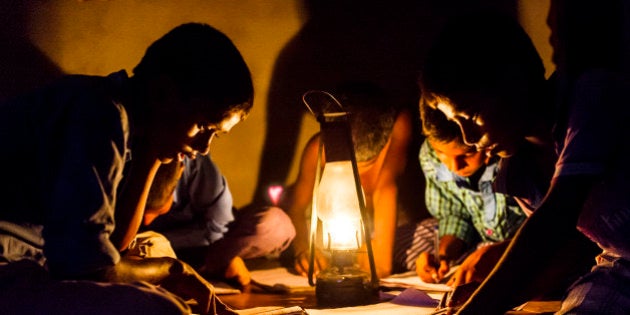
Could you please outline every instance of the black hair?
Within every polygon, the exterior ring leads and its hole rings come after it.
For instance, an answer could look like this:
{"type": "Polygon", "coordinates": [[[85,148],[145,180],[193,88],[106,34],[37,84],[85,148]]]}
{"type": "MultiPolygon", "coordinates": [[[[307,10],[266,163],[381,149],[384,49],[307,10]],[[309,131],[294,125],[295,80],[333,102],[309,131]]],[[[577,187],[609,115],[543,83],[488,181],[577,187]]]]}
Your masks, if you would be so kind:
{"type": "Polygon", "coordinates": [[[392,131],[397,111],[391,100],[385,90],[373,82],[357,80],[343,83],[336,88],[333,93],[346,111],[350,112],[350,122],[355,150],[355,154],[357,161],[369,161],[378,155],[386,144],[392,131]]]}
{"type": "Polygon", "coordinates": [[[170,78],[181,92],[182,96],[190,98],[196,97],[210,101],[213,106],[212,110],[224,113],[240,110],[247,114],[252,107],[253,95],[253,85],[249,69],[239,51],[228,37],[220,31],[207,24],[199,23],[188,23],[178,26],[150,45],[139,64],[133,70],[134,78],[141,82],[146,82],[152,78],[162,76],[170,78]]]}
{"type": "Polygon", "coordinates": [[[446,143],[454,141],[461,143],[463,143],[460,126],[453,121],[450,121],[443,112],[437,109],[425,105],[420,107],[420,117],[422,125],[422,133],[428,140],[446,143]]]}
{"type": "Polygon", "coordinates": [[[429,102],[436,96],[449,98],[459,106],[471,106],[464,101],[455,98],[471,93],[500,94],[508,99],[513,99],[515,95],[528,98],[525,102],[532,106],[536,106],[544,90],[545,80],[545,71],[542,61],[529,37],[516,20],[509,16],[493,12],[475,12],[475,13],[458,16],[447,23],[428,52],[419,81],[422,102],[429,102]]]}

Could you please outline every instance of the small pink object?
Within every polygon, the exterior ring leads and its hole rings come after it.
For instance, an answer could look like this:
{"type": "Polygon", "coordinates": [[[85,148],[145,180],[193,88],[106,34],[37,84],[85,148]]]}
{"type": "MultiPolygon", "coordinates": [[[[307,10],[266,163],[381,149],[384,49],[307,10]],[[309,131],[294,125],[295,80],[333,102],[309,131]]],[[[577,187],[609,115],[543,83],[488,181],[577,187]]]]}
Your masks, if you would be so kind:
{"type": "Polygon", "coordinates": [[[486,231],[486,235],[488,236],[492,236],[493,234],[493,230],[491,229],[487,229],[486,231]]]}
{"type": "Polygon", "coordinates": [[[273,185],[275,186],[270,186],[268,189],[268,194],[270,199],[274,206],[278,206],[277,205],[283,192],[283,187],[279,185],[273,185]]]}

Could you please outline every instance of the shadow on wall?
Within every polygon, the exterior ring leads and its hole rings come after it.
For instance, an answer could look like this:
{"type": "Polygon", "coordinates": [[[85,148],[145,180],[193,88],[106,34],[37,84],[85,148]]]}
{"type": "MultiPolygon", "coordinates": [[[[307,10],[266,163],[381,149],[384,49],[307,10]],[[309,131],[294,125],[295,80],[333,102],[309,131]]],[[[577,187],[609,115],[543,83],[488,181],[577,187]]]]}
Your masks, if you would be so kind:
{"type": "MultiPolygon", "coordinates": [[[[408,1],[400,0],[386,1],[318,0],[305,0],[303,5],[306,21],[303,27],[282,50],[276,62],[269,91],[267,109],[267,125],[254,203],[267,203],[266,188],[274,184],[285,185],[293,160],[302,149],[296,147],[303,118],[307,111],[301,100],[301,95],[308,90],[315,89],[330,90],[342,82],[354,80],[369,80],[381,85],[391,95],[395,97],[396,106],[409,108],[419,117],[417,108],[418,94],[416,82],[423,59],[430,43],[442,24],[449,15],[485,7],[501,11],[516,17],[516,0],[476,0],[428,0],[408,1]]],[[[410,205],[424,204],[423,190],[424,182],[417,160],[417,154],[422,140],[419,121],[415,125],[414,140],[409,153],[408,177],[402,186],[401,196],[410,205]]]]}
{"type": "Polygon", "coordinates": [[[0,67],[0,102],[5,100],[10,97],[27,91],[50,82],[55,79],[63,75],[63,71],[29,41],[27,19],[28,6],[27,1],[0,1],[0,12],[3,12],[3,18],[0,24],[0,67]]]}

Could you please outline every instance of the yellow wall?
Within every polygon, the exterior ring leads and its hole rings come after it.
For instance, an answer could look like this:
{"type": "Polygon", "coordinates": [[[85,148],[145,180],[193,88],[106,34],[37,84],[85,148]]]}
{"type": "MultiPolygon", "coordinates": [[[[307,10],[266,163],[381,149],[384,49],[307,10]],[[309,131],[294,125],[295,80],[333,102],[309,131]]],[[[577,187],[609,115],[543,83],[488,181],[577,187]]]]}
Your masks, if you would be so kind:
{"type": "Polygon", "coordinates": [[[249,66],[253,76],[256,94],[254,108],[247,120],[236,126],[230,134],[214,141],[211,148],[212,155],[228,179],[237,205],[241,205],[249,201],[254,187],[264,132],[266,93],[274,61],[283,45],[299,30],[302,22],[298,13],[299,0],[282,0],[270,1],[250,0],[144,1],[134,0],[98,1],[55,0],[51,1],[31,1],[27,11],[29,39],[66,73],[80,73],[102,75],[124,68],[130,73],[150,43],[179,24],[192,21],[208,23],[226,33],[240,50],[249,66]]]}
{"type": "Polygon", "coordinates": [[[547,77],[555,70],[555,66],[552,62],[552,48],[549,42],[550,30],[546,22],[548,12],[550,4],[550,0],[519,0],[519,19],[524,29],[528,33],[537,49],[544,63],[547,77]]]}
{"type": "MultiPolygon", "coordinates": [[[[267,94],[271,81],[275,62],[282,49],[299,31],[306,22],[302,0],[92,0],[85,1],[69,0],[26,1],[3,3],[0,7],[9,18],[0,24],[4,29],[0,33],[20,32],[47,58],[63,72],[102,75],[124,68],[130,72],[151,42],[179,24],[192,21],[209,23],[226,33],[241,51],[252,72],[256,93],[254,108],[248,120],[236,126],[230,134],[214,141],[211,148],[212,155],[227,177],[237,206],[242,206],[250,201],[254,192],[265,130],[267,94]]],[[[550,49],[547,42],[548,34],[545,21],[549,0],[518,0],[519,16],[550,69],[550,49]]],[[[384,23],[395,34],[384,38],[393,38],[396,43],[404,43],[405,39],[398,39],[401,30],[411,37],[424,31],[425,37],[430,39],[430,33],[422,29],[422,19],[427,19],[425,7],[438,7],[432,3],[412,12],[384,12],[401,21],[384,23]],[[419,15],[416,22],[408,22],[403,19],[415,13],[419,15]]],[[[307,117],[302,124],[297,148],[301,148],[308,137],[319,128],[313,118],[307,117]]],[[[416,56],[389,56],[398,52],[394,49],[384,49],[378,66],[387,69],[389,60],[413,60],[416,56]]],[[[405,64],[392,66],[391,73],[399,73],[405,68],[405,64]]],[[[296,157],[289,175],[289,181],[296,176],[296,157]]],[[[35,81],[37,72],[27,79],[35,81]]],[[[10,44],[15,44],[15,38],[9,38],[10,44]]]]}

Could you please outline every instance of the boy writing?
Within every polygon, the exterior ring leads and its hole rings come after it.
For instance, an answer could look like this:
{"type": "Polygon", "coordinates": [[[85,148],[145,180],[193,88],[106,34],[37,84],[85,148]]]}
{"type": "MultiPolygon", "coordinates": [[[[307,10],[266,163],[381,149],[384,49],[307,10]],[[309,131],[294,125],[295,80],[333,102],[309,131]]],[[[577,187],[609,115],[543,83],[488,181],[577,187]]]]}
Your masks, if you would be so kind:
{"type": "MultiPolygon", "coordinates": [[[[448,121],[440,111],[422,106],[420,112],[425,140],[421,147],[419,158],[426,180],[426,202],[428,210],[437,220],[439,227],[439,248],[422,252],[416,261],[416,270],[421,279],[426,282],[440,282],[452,264],[465,258],[456,272],[449,280],[448,285],[458,282],[465,283],[474,281],[481,282],[493,267],[505,247],[506,240],[512,237],[527,216],[512,197],[495,192],[492,185],[498,170],[498,159],[489,157],[485,153],[463,143],[459,128],[455,123],[448,121]],[[438,261],[435,261],[433,250],[437,250],[438,261]]],[[[422,237],[432,240],[432,233],[428,233],[422,237]]],[[[432,232],[429,223],[427,230],[432,232]]]]}

